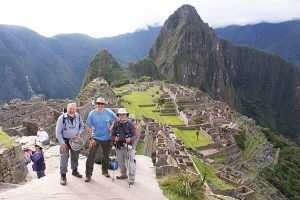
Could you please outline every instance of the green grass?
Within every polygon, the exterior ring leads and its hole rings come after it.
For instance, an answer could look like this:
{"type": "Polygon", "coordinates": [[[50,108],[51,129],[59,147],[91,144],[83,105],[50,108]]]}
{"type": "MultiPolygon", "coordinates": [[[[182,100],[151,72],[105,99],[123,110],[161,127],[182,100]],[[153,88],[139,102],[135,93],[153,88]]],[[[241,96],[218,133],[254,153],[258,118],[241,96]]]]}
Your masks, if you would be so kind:
{"type": "Polygon", "coordinates": [[[144,142],[140,141],[139,141],[136,147],[136,154],[139,155],[144,155],[144,142]]]}
{"type": "Polygon", "coordinates": [[[0,146],[9,147],[10,147],[16,144],[15,140],[11,139],[5,132],[1,131],[0,132],[0,146]]]}
{"type": "Polygon", "coordinates": [[[223,155],[219,155],[217,156],[211,157],[211,159],[218,162],[218,161],[222,161],[226,160],[227,157],[223,155]]]}
{"type": "Polygon", "coordinates": [[[128,110],[128,112],[132,115],[134,115],[141,119],[142,114],[143,115],[152,118],[152,119],[160,121],[161,123],[173,125],[183,125],[183,122],[176,116],[160,116],[160,112],[151,112],[158,109],[154,106],[140,107],[137,105],[144,105],[153,104],[152,96],[148,93],[137,91],[135,91],[131,93],[123,96],[122,98],[126,101],[121,104],[128,110]],[[129,102],[131,103],[126,103],[129,102]]]}
{"type": "Polygon", "coordinates": [[[203,132],[199,132],[199,137],[197,140],[196,131],[198,130],[185,130],[176,128],[172,128],[172,129],[180,138],[184,143],[187,148],[191,148],[194,150],[196,150],[196,147],[205,146],[212,143],[212,141],[208,138],[206,136],[203,132]]]}
{"type": "Polygon", "coordinates": [[[150,87],[147,91],[147,92],[151,97],[153,94],[153,98],[156,99],[160,97],[160,96],[159,92],[157,95],[158,89],[158,88],[154,86],[155,87],[150,87]]]}
{"type": "Polygon", "coordinates": [[[209,165],[205,165],[202,161],[194,157],[192,157],[193,160],[198,169],[202,175],[203,177],[206,172],[206,181],[209,186],[212,187],[222,190],[235,189],[235,187],[229,184],[227,184],[222,180],[215,175],[215,174],[218,170],[213,167],[209,165]]]}

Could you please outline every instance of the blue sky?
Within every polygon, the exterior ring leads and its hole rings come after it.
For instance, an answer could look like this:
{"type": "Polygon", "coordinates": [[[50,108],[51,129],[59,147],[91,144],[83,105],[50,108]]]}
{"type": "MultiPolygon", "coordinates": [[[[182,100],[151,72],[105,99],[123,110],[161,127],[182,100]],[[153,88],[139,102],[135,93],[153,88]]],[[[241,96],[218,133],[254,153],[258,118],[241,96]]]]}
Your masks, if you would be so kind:
{"type": "Polygon", "coordinates": [[[134,31],[138,29],[142,29],[150,25],[162,25],[168,17],[179,7],[184,4],[189,4],[195,7],[202,19],[214,28],[235,24],[236,25],[241,25],[258,23],[263,21],[268,22],[280,22],[295,19],[300,19],[300,0],[146,0],[46,0],[0,0],[0,24],[8,24],[24,26],[31,29],[44,36],[50,37],[57,34],[64,33],[82,33],[94,37],[106,37],[134,31]]]}

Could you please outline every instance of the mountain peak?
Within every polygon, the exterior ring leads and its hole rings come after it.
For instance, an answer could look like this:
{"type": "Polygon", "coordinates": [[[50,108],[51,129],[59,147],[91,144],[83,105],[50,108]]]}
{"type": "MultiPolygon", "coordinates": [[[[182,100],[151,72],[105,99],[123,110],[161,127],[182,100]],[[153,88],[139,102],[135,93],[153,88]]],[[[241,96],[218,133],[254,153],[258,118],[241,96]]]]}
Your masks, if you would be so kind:
{"type": "Polygon", "coordinates": [[[176,27],[179,25],[183,25],[180,27],[184,27],[184,25],[195,24],[195,25],[203,27],[205,24],[202,20],[194,7],[190,5],[186,4],[178,8],[167,20],[164,25],[166,27],[176,27]]]}

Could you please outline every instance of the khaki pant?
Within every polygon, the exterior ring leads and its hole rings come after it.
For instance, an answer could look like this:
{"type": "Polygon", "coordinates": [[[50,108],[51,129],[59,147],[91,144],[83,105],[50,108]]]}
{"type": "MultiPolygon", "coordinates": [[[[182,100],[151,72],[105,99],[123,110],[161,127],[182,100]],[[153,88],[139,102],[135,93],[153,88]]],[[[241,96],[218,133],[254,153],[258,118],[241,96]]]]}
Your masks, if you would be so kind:
{"type": "Polygon", "coordinates": [[[92,175],[95,158],[98,148],[100,147],[102,151],[102,158],[101,162],[102,166],[102,173],[104,173],[108,172],[109,164],[109,156],[111,148],[110,140],[108,141],[102,141],[94,139],[95,141],[95,146],[91,149],[89,151],[88,157],[86,163],[86,175],[87,177],[91,177],[92,175]]]}

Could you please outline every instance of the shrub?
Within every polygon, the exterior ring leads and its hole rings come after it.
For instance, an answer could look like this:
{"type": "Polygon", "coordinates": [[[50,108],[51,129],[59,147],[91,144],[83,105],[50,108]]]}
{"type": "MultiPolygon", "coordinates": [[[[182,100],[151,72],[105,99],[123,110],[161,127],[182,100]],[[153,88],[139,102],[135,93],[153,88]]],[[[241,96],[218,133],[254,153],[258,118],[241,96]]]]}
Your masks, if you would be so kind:
{"type": "Polygon", "coordinates": [[[174,175],[166,176],[160,181],[160,186],[164,189],[175,194],[180,197],[185,197],[188,199],[193,200],[200,199],[204,199],[204,185],[202,181],[199,177],[190,174],[186,174],[182,173],[178,175],[174,175]]]}

